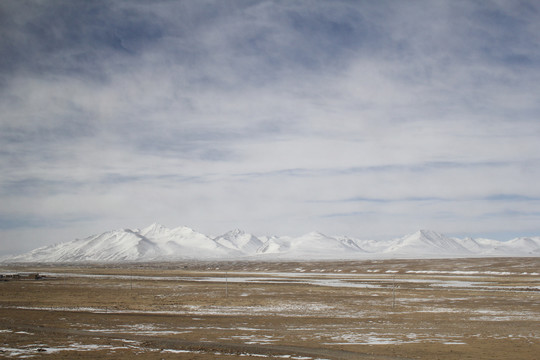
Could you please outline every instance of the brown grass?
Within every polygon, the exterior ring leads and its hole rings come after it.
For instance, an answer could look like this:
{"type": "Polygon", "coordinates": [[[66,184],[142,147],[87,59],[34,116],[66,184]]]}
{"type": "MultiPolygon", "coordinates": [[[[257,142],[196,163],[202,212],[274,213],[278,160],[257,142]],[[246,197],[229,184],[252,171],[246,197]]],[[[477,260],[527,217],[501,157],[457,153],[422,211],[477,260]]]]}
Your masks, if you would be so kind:
{"type": "Polygon", "coordinates": [[[155,264],[34,266],[13,266],[2,271],[54,273],[39,281],[30,280],[0,282],[0,355],[16,358],[30,355],[55,358],[92,358],[127,359],[136,355],[151,359],[183,358],[188,359],[245,359],[267,357],[318,359],[509,359],[537,359],[540,352],[540,258],[509,258],[503,259],[412,260],[325,262],[197,262],[155,264]]]}

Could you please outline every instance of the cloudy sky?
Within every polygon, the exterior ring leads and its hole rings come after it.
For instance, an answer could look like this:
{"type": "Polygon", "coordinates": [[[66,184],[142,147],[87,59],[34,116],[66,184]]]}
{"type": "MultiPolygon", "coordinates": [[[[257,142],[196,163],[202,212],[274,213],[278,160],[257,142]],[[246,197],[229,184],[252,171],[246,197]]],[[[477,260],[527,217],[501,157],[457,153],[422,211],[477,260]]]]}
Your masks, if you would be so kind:
{"type": "Polygon", "coordinates": [[[314,1],[75,1],[3,0],[0,9],[0,254],[17,253],[40,246],[121,228],[140,228],[156,221],[170,227],[185,225],[203,233],[218,235],[236,227],[258,235],[299,235],[311,231],[375,239],[391,238],[425,228],[456,236],[490,237],[503,240],[522,235],[540,235],[540,4],[536,1],[314,1]]]}

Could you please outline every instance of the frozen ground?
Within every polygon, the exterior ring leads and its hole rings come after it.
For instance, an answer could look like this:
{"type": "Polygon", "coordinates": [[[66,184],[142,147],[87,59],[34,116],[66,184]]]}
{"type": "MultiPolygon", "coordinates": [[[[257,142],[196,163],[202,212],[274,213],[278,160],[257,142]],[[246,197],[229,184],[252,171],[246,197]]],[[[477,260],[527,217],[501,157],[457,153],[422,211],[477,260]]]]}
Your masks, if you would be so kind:
{"type": "Polygon", "coordinates": [[[368,353],[392,358],[459,359],[470,356],[476,359],[506,358],[516,353],[520,359],[534,359],[540,348],[540,291],[537,259],[444,260],[301,263],[192,263],[111,267],[9,268],[13,272],[45,270],[46,280],[3,282],[0,297],[0,335],[5,339],[0,348],[0,354],[15,358],[50,355],[57,353],[88,353],[113,358],[127,358],[132,354],[154,358],[190,357],[203,359],[216,357],[231,358],[283,357],[312,359],[369,358],[368,353]],[[48,336],[44,329],[61,336],[48,336]]]}

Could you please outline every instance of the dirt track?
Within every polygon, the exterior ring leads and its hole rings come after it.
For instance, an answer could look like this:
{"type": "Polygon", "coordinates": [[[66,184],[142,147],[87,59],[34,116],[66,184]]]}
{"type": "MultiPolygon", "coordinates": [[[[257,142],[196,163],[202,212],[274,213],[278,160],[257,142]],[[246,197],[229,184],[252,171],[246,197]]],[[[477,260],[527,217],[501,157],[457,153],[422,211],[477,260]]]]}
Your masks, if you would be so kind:
{"type": "Polygon", "coordinates": [[[539,258],[525,259],[504,259],[413,261],[296,263],[215,263],[141,264],[120,267],[78,266],[3,269],[15,272],[37,271],[50,274],[43,280],[0,282],[0,355],[15,358],[30,356],[62,358],[91,358],[128,359],[135,355],[149,359],[245,359],[266,357],[275,358],[308,359],[536,359],[540,349],[540,291],[539,258]]]}

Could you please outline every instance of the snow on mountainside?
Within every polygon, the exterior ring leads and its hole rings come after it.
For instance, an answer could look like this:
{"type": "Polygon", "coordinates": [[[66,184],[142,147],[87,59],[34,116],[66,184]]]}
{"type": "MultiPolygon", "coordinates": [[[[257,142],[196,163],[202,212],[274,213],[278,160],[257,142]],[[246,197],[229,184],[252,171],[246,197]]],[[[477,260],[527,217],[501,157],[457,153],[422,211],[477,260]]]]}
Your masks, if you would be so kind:
{"type": "Polygon", "coordinates": [[[235,252],[219,244],[209,237],[201,233],[196,232],[192,229],[187,227],[181,227],[169,229],[159,224],[154,224],[140,231],[140,233],[154,242],[159,249],[157,257],[164,259],[169,258],[216,258],[233,255],[235,252]]]}
{"type": "Polygon", "coordinates": [[[471,251],[461,244],[458,239],[449,238],[436,232],[427,230],[420,230],[397,240],[383,252],[390,253],[396,253],[403,255],[429,254],[435,256],[441,255],[444,256],[463,256],[472,255],[471,251]]]}
{"type": "Polygon", "coordinates": [[[540,237],[523,237],[519,238],[516,238],[509,241],[506,245],[514,248],[515,249],[525,249],[529,251],[531,253],[535,253],[540,254],[540,237]]]}
{"type": "Polygon", "coordinates": [[[214,239],[217,243],[227,248],[238,251],[245,254],[255,254],[259,248],[263,247],[263,242],[258,238],[239,229],[236,229],[229,232],[214,239]]]}
{"type": "Polygon", "coordinates": [[[339,258],[343,259],[348,258],[357,258],[358,254],[364,252],[351,240],[350,242],[344,241],[316,232],[312,232],[293,239],[283,238],[279,240],[274,240],[274,243],[279,243],[279,251],[275,254],[279,254],[281,258],[304,259],[316,259],[339,258]]]}
{"type": "Polygon", "coordinates": [[[85,238],[39,248],[25,254],[3,258],[2,262],[85,262],[164,261],[187,259],[293,259],[298,260],[321,259],[418,258],[441,258],[495,256],[540,256],[540,237],[521,237],[506,242],[487,239],[451,238],[433,231],[421,230],[397,239],[380,241],[355,239],[347,237],[333,237],[314,232],[297,237],[278,236],[266,237],[257,237],[237,229],[216,237],[212,238],[187,227],[179,227],[171,229],[159,224],[153,224],[141,230],[124,229],[111,231],[85,238]]]}
{"type": "Polygon", "coordinates": [[[493,255],[510,256],[521,256],[521,254],[526,253],[532,256],[540,256],[540,237],[519,237],[506,242],[501,242],[484,252],[487,254],[493,255]]]}
{"type": "Polygon", "coordinates": [[[42,247],[25,254],[9,259],[14,261],[59,262],[98,261],[133,261],[150,257],[156,250],[152,242],[147,239],[143,236],[130,230],[116,230],[93,236],[84,239],[42,247]]]}
{"type": "Polygon", "coordinates": [[[77,262],[82,261],[105,262],[130,261],[158,261],[180,259],[207,259],[228,257],[237,254],[215,242],[204,234],[198,233],[187,227],[182,227],[170,229],[158,224],[154,224],[142,230],[133,230],[127,229],[111,231],[98,235],[91,236],[85,239],[79,239],[69,242],[42,247],[22,255],[11,257],[5,260],[11,262],[77,262]]]}

